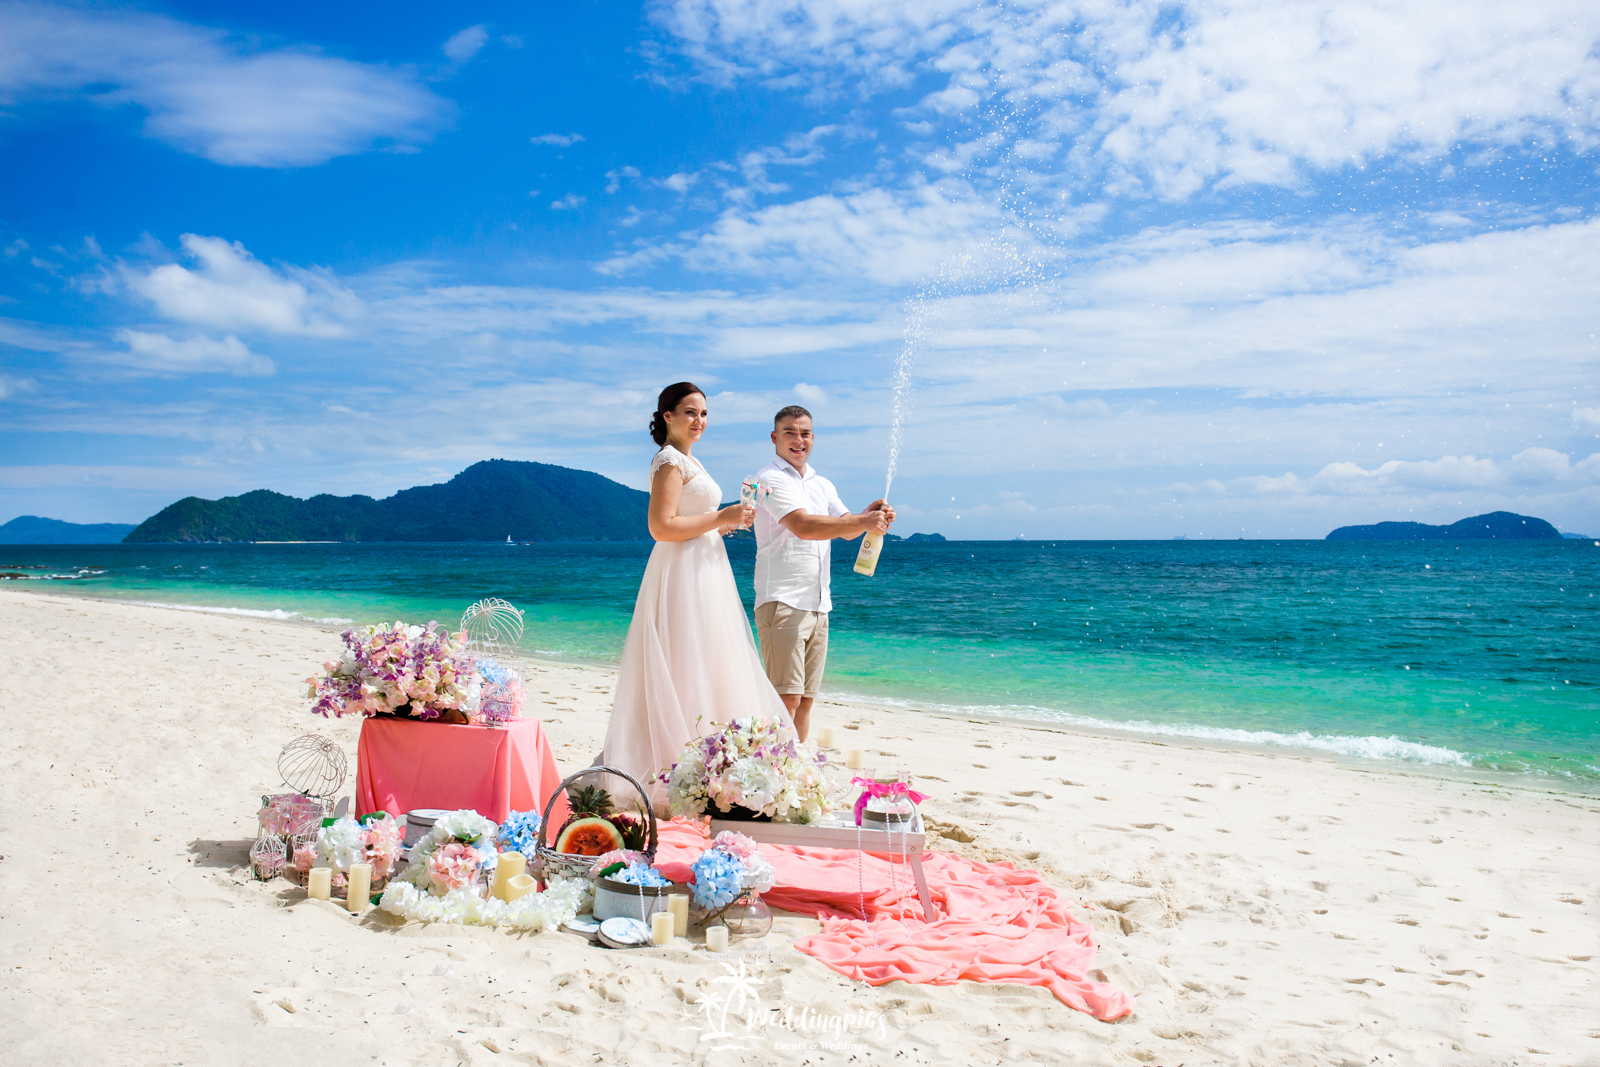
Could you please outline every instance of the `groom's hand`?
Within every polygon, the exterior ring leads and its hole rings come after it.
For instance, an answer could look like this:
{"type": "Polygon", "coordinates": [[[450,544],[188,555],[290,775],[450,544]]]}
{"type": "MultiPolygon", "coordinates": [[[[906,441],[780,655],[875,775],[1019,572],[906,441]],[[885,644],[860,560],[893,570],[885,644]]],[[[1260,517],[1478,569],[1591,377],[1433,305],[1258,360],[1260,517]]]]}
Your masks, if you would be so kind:
{"type": "Polygon", "coordinates": [[[889,505],[886,500],[880,498],[872,502],[866,510],[869,512],[875,512],[879,511],[883,512],[888,523],[892,523],[895,518],[895,512],[892,506],[889,505]]]}

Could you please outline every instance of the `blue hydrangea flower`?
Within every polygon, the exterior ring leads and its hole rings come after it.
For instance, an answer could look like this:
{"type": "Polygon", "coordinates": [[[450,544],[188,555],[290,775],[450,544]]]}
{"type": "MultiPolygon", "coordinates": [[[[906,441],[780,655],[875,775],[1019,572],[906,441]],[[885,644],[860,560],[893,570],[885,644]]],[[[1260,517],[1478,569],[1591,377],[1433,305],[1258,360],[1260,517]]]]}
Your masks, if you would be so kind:
{"type": "Polygon", "coordinates": [[[691,867],[695,876],[693,896],[696,903],[702,907],[712,909],[719,908],[733,901],[742,892],[744,867],[741,862],[719,850],[712,849],[704,852],[691,867]]]}
{"type": "Polygon", "coordinates": [[[641,863],[631,863],[623,870],[607,876],[612,880],[635,886],[664,887],[672,883],[654,867],[641,863]]]}
{"type": "Polygon", "coordinates": [[[537,833],[542,821],[540,814],[534,810],[524,812],[510,812],[500,826],[497,840],[502,849],[518,851],[525,856],[532,857],[536,849],[537,833]]]}

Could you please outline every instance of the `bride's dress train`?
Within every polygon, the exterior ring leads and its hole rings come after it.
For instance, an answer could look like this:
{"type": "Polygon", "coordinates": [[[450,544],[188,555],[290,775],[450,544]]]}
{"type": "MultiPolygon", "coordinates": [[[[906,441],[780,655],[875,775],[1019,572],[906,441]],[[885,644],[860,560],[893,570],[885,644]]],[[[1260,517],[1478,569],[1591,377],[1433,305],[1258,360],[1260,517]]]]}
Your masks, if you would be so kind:
{"type": "MultiPolygon", "coordinates": [[[[734,718],[752,715],[791,722],[789,714],[763,670],[721,535],[715,530],[683,542],[656,542],[644,573],[626,640],[601,762],[628,771],[647,786],[656,805],[664,803],[664,787],[650,785],[650,778],[676,761],[685,743],[734,718]]],[[[722,492],[698,462],[669,445],[661,449],[650,466],[652,481],[662,463],[677,467],[685,479],[677,513],[684,518],[718,510],[722,492]]]]}

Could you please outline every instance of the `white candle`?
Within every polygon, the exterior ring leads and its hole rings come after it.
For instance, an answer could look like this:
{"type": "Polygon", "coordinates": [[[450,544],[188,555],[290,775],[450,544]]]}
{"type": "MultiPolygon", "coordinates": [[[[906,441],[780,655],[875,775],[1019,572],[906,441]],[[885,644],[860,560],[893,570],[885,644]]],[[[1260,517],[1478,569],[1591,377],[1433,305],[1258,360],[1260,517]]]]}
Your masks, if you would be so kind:
{"type": "Polygon", "coordinates": [[[859,769],[863,767],[863,752],[859,749],[848,749],[846,752],[846,767],[849,769],[859,769]]]}
{"type": "Polygon", "coordinates": [[[526,858],[521,852],[509,851],[499,854],[495,875],[490,894],[500,900],[512,899],[507,894],[508,885],[512,879],[523,874],[526,869],[526,858]]]}
{"type": "Polygon", "coordinates": [[[526,874],[520,874],[508,880],[505,900],[509,902],[517,900],[522,896],[536,889],[537,883],[533,876],[526,874]]]}
{"type": "Polygon", "coordinates": [[[708,951],[715,953],[722,953],[727,951],[728,945],[728,930],[726,926],[717,925],[707,928],[705,932],[705,942],[708,951]]]}
{"type": "Polygon", "coordinates": [[[674,920],[674,935],[680,937],[687,936],[688,930],[689,896],[687,894],[675,893],[668,897],[669,912],[674,920]]]}
{"type": "Polygon", "coordinates": [[[833,727],[820,727],[817,733],[817,742],[820,747],[826,748],[830,748],[834,747],[835,739],[835,732],[833,727]]]}
{"type": "Polygon", "coordinates": [[[652,944],[658,946],[670,945],[673,939],[675,926],[675,919],[671,911],[658,911],[651,914],[652,944]]]}
{"type": "Polygon", "coordinates": [[[309,872],[308,885],[308,896],[313,899],[329,900],[331,896],[331,889],[332,869],[325,867],[312,867],[309,872]]]}
{"type": "Polygon", "coordinates": [[[351,913],[359,915],[370,902],[372,868],[370,864],[354,864],[349,871],[346,904],[351,913]]]}

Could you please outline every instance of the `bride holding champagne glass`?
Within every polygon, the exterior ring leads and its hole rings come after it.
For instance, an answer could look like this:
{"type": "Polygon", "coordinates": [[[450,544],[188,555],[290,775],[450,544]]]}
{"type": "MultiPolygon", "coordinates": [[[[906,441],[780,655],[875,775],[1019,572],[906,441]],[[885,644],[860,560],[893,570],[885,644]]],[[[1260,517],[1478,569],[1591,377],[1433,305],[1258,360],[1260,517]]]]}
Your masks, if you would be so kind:
{"type": "Polygon", "coordinates": [[[755,509],[740,502],[718,510],[723,492],[691,452],[706,431],[709,413],[705,394],[690,382],[679,382],[661,391],[649,431],[659,448],[650,465],[649,533],[656,543],[647,563],[624,648],[607,735],[599,762],[624,770],[648,785],[653,802],[661,806],[665,790],[649,780],[677,760],[683,745],[717,725],[743,715],[777,719],[793,727],[790,716],[764,671],[722,539],[732,529],[748,526],[755,509]]]}

